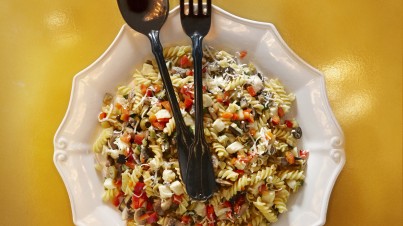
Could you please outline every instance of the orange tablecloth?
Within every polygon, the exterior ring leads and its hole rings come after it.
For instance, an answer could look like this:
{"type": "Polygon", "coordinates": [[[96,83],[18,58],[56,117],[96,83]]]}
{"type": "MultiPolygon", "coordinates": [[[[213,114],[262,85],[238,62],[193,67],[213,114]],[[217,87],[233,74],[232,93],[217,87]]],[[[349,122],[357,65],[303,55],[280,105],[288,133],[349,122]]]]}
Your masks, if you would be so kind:
{"type": "MultiPolygon", "coordinates": [[[[345,147],[347,162],[336,183],[330,199],[326,225],[332,226],[381,225],[402,225],[402,2],[397,0],[383,1],[350,0],[328,1],[306,1],[294,0],[284,1],[262,0],[249,1],[239,0],[214,0],[216,5],[236,15],[255,20],[273,23],[287,43],[300,57],[324,73],[330,103],[346,137],[345,147]]],[[[73,225],[70,204],[65,187],[52,162],[53,150],[52,139],[65,113],[68,104],[73,76],[100,56],[111,43],[123,23],[115,1],[107,0],[38,0],[34,1],[3,0],[0,5],[0,50],[1,134],[0,221],[0,225],[73,225]]],[[[179,3],[175,0],[172,5],[179,3]]]]}

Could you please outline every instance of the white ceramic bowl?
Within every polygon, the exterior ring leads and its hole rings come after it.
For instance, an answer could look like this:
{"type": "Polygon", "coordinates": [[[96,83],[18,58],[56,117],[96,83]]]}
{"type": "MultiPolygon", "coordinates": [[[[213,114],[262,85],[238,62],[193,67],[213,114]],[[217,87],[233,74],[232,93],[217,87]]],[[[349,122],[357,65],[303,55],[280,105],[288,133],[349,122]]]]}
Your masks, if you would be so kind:
{"type": "MultiPolygon", "coordinates": [[[[305,184],[297,193],[292,194],[287,205],[289,211],[280,215],[277,226],[307,226],[324,225],[328,203],[333,186],[345,162],[344,143],[344,136],[332,112],[328,103],[323,75],[302,60],[288,47],[272,24],[247,20],[230,14],[214,5],[211,30],[203,43],[216,47],[234,51],[247,50],[247,58],[258,66],[259,70],[271,77],[278,77],[287,90],[296,94],[296,101],[293,106],[291,114],[295,116],[303,130],[303,136],[298,146],[310,151],[305,184]]],[[[102,56],[87,68],[74,77],[70,101],[66,114],[54,138],[54,162],[65,184],[71,203],[74,224],[86,226],[115,226],[126,225],[121,219],[119,211],[111,205],[102,202],[103,180],[94,168],[94,155],[91,150],[92,144],[100,128],[97,118],[105,92],[114,93],[117,86],[127,83],[131,78],[132,72],[146,60],[152,57],[150,45],[147,38],[124,25],[114,41],[102,56]]],[[[190,44],[190,39],[182,32],[178,7],[173,9],[161,32],[161,41],[164,46],[184,44],[190,44]]]]}

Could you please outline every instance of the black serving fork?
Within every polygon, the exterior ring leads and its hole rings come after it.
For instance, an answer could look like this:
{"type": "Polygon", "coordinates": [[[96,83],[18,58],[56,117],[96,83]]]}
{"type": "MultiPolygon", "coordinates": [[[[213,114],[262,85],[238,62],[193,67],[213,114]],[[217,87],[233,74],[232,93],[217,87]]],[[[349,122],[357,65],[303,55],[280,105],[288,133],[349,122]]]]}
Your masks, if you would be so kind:
{"type": "Polygon", "coordinates": [[[202,59],[203,55],[202,46],[202,41],[209,31],[211,23],[211,0],[208,0],[204,8],[202,0],[198,0],[196,11],[194,8],[193,0],[189,0],[188,7],[188,14],[185,14],[185,4],[184,0],[180,0],[180,12],[182,27],[185,32],[192,40],[192,54],[194,62],[195,99],[195,139],[189,150],[190,150],[187,167],[187,175],[185,183],[187,192],[192,199],[203,200],[210,198],[217,189],[211,155],[209,148],[204,136],[203,121],[203,103],[202,80],[202,59]]]}

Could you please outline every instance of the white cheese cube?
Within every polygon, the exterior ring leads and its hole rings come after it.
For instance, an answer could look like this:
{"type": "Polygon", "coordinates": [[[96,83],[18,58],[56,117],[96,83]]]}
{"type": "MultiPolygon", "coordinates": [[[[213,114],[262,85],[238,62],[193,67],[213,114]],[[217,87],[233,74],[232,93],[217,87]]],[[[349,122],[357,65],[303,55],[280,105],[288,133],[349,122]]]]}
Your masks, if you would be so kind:
{"type": "Polygon", "coordinates": [[[178,181],[175,181],[170,185],[170,189],[176,194],[174,195],[181,195],[185,192],[184,191],[182,184],[178,181]]]}
{"type": "Polygon", "coordinates": [[[220,120],[222,119],[216,119],[212,125],[213,127],[218,133],[225,129],[225,124],[220,120]]]}
{"type": "Polygon", "coordinates": [[[172,197],[173,194],[170,189],[167,185],[161,185],[157,188],[159,189],[160,196],[162,199],[166,199],[172,197]]]}
{"type": "Polygon", "coordinates": [[[236,141],[235,141],[226,148],[226,151],[231,154],[236,152],[244,148],[244,147],[240,142],[236,141]]]}

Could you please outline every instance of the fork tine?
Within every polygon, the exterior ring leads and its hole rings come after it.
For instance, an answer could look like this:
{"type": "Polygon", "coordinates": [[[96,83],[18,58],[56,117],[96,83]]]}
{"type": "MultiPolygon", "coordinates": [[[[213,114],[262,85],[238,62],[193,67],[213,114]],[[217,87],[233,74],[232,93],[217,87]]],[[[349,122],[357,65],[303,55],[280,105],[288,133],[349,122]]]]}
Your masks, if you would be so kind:
{"type": "Polygon", "coordinates": [[[198,15],[203,15],[203,0],[198,0],[198,15]]]}
{"type": "Polygon", "coordinates": [[[194,9],[193,0],[189,0],[189,4],[188,2],[189,6],[189,14],[187,15],[193,15],[194,13],[194,9]]]}
{"type": "Polygon", "coordinates": [[[185,10],[184,12],[185,8],[184,0],[180,0],[180,14],[183,15],[184,15],[184,14],[185,10]]]}
{"type": "Polygon", "coordinates": [[[211,0],[207,0],[207,10],[206,15],[211,15],[211,0]]]}

